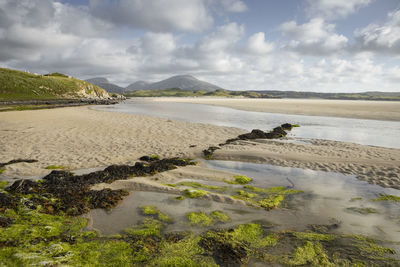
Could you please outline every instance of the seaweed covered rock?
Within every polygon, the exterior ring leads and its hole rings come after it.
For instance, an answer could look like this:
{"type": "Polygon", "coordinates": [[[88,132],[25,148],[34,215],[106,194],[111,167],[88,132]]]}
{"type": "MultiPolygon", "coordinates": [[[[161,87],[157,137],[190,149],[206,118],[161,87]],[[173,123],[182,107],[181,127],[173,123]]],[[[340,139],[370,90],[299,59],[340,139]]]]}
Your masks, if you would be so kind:
{"type": "Polygon", "coordinates": [[[7,227],[13,223],[14,221],[13,219],[6,217],[0,216],[0,227],[7,227]]]}
{"type": "Polygon", "coordinates": [[[0,192],[0,212],[1,212],[7,209],[12,209],[16,208],[19,202],[19,198],[15,196],[10,196],[12,195],[0,192]]]}
{"type": "Polygon", "coordinates": [[[267,133],[261,130],[257,129],[253,129],[250,133],[243,134],[238,136],[238,138],[242,140],[257,139],[267,138],[267,133]]]}
{"type": "Polygon", "coordinates": [[[221,266],[240,266],[248,262],[249,254],[249,250],[246,245],[240,242],[233,242],[226,237],[223,232],[212,232],[212,234],[208,233],[202,237],[199,243],[200,246],[205,249],[205,251],[209,253],[210,256],[212,256],[216,263],[221,266]]]}
{"type": "Polygon", "coordinates": [[[267,132],[265,132],[259,129],[254,129],[249,133],[242,134],[240,135],[236,138],[232,138],[227,140],[223,143],[219,144],[219,147],[211,146],[207,149],[202,151],[206,159],[211,159],[213,154],[215,150],[219,149],[224,146],[240,140],[244,140],[265,139],[276,139],[284,137],[288,134],[287,133],[286,131],[290,131],[293,127],[299,127],[299,125],[294,125],[287,123],[285,123],[280,126],[276,127],[271,131],[267,132]]]}
{"type": "Polygon", "coordinates": [[[0,163],[0,168],[1,168],[7,165],[18,163],[34,163],[39,161],[32,159],[14,159],[16,160],[11,160],[7,162],[3,163],[0,163]]]}
{"type": "MultiPolygon", "coordinates": [[[[134,166],[126,165],[112,165],[101,171],[96,171],[88,174],[80,175],[74,175],[72,172],[60,170],[54,170],[40,181],[24,180],[18,180],[5,190],[9,192],[26,195],[30,194],[30,201],[33,205],[33,207],[41,205],[43,213],[56,214],[63,212],[69,215],[80,215],[87,212],[91,209],[99,208],[110,209],[118,204],[128,192],[121,190],[115,190],[107,189],[96,191],[90,189],[92,185],[100,183],[111,183],[117,180],[127,179],[133,176],[143,176],[174,169],[178,166],[195,165],[190,159],[174,158],[168,158],[166,159],[160,159],[147,163],[137,162],[134,166]]],[[[6,195],[3,200],[6,201],[6,195]]]]}

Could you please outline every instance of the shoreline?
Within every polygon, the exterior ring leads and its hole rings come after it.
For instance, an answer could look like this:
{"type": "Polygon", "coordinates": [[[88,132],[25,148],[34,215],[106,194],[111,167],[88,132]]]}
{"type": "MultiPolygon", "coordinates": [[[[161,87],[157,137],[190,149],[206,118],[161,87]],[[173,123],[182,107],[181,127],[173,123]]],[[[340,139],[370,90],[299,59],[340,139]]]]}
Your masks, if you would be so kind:
{"type": "Polygon", "coordinates": [[[337,100],[315,99],[270,99],[236,98],[229,98],[187,97],[156,97],[154,98],[148,98],[148,101],[165,102],[174,102],[185,103],[202,104],[226,107],[241,110],[258,112],[316,116],[339,117],[346,118],[379,120],[396,121],[400,121],[400,101],[376,101],[354,100],[337,100]]]}
{"type": "MultiPolygon", "coordinates": [[[[2,113],[0,120],[0,144],[3,150],[0,156],[0,163],[21,158],[39,160],[33,163],[19,163],[5,166],[0,176],[2,180],[17,177],[24,178],[45,175],[52,171],[45,168],[54,165],[64,167],[68,170],[81,170],[116,164],[133,164],[140,156],[157,154],[162,157],[178,157],[201,158],[203,150],[246,132],[242,129],[204,124],[175,121],[147,116],[94,110],[87,107],[69,107],[60,109],[13,112],[2,113]]],[[[244,161],[267,164],[357,175],[358,179],[385,187],[400,189],[400,168],[397,163],[400,162],[400,149],[367,146],[350,143],[317,139],[304,139],[311,144],[300,144],[258,139],[251,141],[238,141],[223,147],[214,154],[213,159],[244,161]]],[[[194,179],[195,175],[202,176],[205,169],[190,174],[194,179]]],[[[162,180],[174,178],[158,177],[162,180]]]]}

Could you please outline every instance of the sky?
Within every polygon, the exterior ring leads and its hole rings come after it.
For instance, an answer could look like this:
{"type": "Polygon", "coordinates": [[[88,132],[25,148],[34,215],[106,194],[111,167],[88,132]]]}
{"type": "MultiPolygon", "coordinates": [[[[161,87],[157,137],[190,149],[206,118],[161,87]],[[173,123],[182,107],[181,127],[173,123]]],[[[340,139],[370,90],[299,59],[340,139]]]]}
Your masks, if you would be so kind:
{"type": "Polygon", "coordinates": [[[0,0],[0,66],[37,73],[61,72],[82,79],[105,77],[111,82],[124,86],[139,80],[154,82],[176,75],[188,74],[230,90],[285,90],[327,92],[400,91],[400,0],[188,0],[0,0]]]}

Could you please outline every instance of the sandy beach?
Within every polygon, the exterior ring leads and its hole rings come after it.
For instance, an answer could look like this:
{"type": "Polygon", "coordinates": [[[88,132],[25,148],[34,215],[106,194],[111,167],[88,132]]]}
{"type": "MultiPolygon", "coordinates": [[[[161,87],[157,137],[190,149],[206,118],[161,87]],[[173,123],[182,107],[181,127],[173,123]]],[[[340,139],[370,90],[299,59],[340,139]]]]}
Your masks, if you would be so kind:
{"type": "MultiPolygon", "coordinates": [[[[38,163],[20,163],[5,166],[5,170],[0,176],[3,180],[15,177],[28,177],[44,175],[50,172],[46,167],[50,165],[60,165],[72,170],[102,167],[113,164],[133,164],[140,156],[155,154],[165,157],[182,156],[196,158],[202,157],[202,150],[211,146],[216,145],[245,132],[241,129],[186,122],[180,122],[140,115],[126,114],[94,110],[89,107],[73,107],[47,110],[5,112],[0,114],[0,145],[2,149],[0,156],[0,162],[21,158],[38,160],[38,163]]],[[[266,163],[274,165],[353,174],[359,179],[383,186],[400,189],[400,150],[387,148],[360,145],[351,143],[322,140],[303,140],[307,143],[283,142],[264,140],[239,141],[216,151],[213,158],[216,159],[266,163]]],[[[214,172],[208,173],[205,168],[193,169],[187,167],[187,171],[170,172],[154,177],[159,182],[175,181],[180,178],[199,178],[205,180],[217,180],[224,176],[218,176],[214,172]]]]}
{"type": "Polygon", "coordinates": [[[151,101],[163,101],[206,104],[220,106],[249,111],[276,113],[304,115],[325,116],[353,118],[400,121],[400,101],[364,101],[342,100],[301,99],[255,99],[233,98],[211,98],[203,97],[201,98],[151,98],[151,101]]]}
{"type": "Polygon", "coordinates": [[[139,115],[124,114],[94,110],[86,106],[45,110],[5,112],[0,114],[0,162],[21,158],[38,160],[38,163],[22,163],[7,165],[0,177],[28,177],[47,174],[51,171],[44,169],[50,165],[60,165],[72,170],[106,166],[113,164],[131,164],[137,161],[140,156],[157,154],[163,157],[183,156],[188,157],[199,157],[203,149],[244,132],[243,130],[233,128],[183,122],[179,122],[139,115]]]}

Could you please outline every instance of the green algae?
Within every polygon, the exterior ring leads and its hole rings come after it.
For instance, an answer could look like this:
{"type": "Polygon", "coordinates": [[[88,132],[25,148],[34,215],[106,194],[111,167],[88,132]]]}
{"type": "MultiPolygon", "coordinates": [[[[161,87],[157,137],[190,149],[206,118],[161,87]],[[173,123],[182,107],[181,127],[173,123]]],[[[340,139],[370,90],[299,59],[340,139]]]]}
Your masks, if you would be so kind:
{"type": "Polygon", "coordinates": [[[257,194],[253,193],[246,192],[243,190],[238,190],[237,193],[240,196],[246,198],[253,198],[257,196],[257,194]]]}
{"type": "Polygon", "coordinates": [[[97,232],[83,232],[81,229],[86,226],[86,220],[82,218],[57,215],[42,214],[37,210],[31,210],[23,206],[21,206],[14,210],[9,209],[2,213],[3,216],[13,219],[13,223],[8,227],[4,227],[0,228],[0,261],[2,266],[18,266],[37,265],[56,266],[60,265],[77,266],[132,266],[129,258],[130,251],[129,244],[123,241],[107,240],[99,240],[97,232]]]}
{"type": "Polygon", "coordinates": [[[220,211],[214,211],[210,213],[210,215],[214,220],[219,222],[223,222],[223,223],[231,220],[231,218],[226,214],[220,211]]]}
{"type": "Polygon", "coordinates": [[[9,183],[6,181],[0,181],[0,192],[3,192],[3,188],[7,186],[9,183]]]}
{"type": "Polygon", "coordinates": [[[205,266],[218,266],[211,257],[203,256],[204,252],[203,248],[199,246],[200,237],[195,237],[191,235],[175,243],[163,242],[159,249],[158,256],[150,261],[146,266],[187,266],[192,267],[196,266],[200,267],[205,266]]]}
{"type": "Polygon", "coordinates": [[[327,234],[323,234],[311,232],[294,232],[293,234],[296,238],[301,239],[309,240],[314,241],[331,241],[335,239],[335,236],[333,235],[327,234]]]}
{"type": "Polygon", "coordinates": [[[210,190],[217,190],[222,192],[226,190],[226,187],[216,186],[208,185],[196,182],[190,181],[183,181],[185,182],[180,182],[176,184],[174,184],[174,187],[179,186],[186,186],[196,188],[204,188],[210,190]]]}
{"type": "Polygon", "coordinates": [[[358,213],[364,215],[370,214],[374,214],[379,213],[378,210],[375,209],[370,207],[361,208],[359,207],[350,207],[345,209],[348,211],[358,213]]]}
{"type": "Polygon", "coordinates": [[[319,242],[306,241],[304,245],[297,247],[292,256],[286,260],[286,264],[294,266],[302,265],[317,266],[336,266],[330,262],[327,255],[326,255],[322,246],[319,242]]]}
{"type": "Polygon", "coordinates": [[[244,242],[248,243],[250,247],[255,248],[275,246],[277,242],[277,238],[273,234],[263,237],[263,232],[259,224],[250,223],[248,224],[240,225],[235,228],[232,232],[226,233],[232,240],[240,242],[244,242]]]}
{"type": "Polygon", "coordinates": [[[142,224],[138,225],[135,225],[124,230],[126,233],[132,236],[160,236],[162,227],[162,223],[159,221],[151,218],[147,218],[143,220],[142,224]]]}
{"type": "Polygon", "coordinates": [[[175,199],[180,201],[185,199],[185,196],[177,196],[179,197],[175,197],[175,199]]]}
{"type": "Polygon", "coordinates": [[[260,206],[268,210],[270,210],[278,207],[283,201],[285,197],[282,195],[271,195],[257,202],[260,206]]]}
{"type": "Polygon", "coordinates": [[[364,199],[361,197],[353,197],[355,198],[351,198],[350,201],[351,202],[353,202],[358,201],[364,199]]]}
{"type": "Polygon", "coordinates": [[[198,189],[185,189],[184,192],[185,196],[189,198],[199,198],[209,193],[209,192],[204,190],[198,189]]]}
{"type": "Polygon", "coordinates": [[[208,214],[204,212],[191,212],[186,215],[186,216],[189,221],[191,225],[208,226],[212,225],[216,223],[224,223],[230,221],[231,219],[228,215],[220,211],[214,211],[208,214]]]}
{"type": "Polygon", "coordinates": [[[3,168],[1,169],[0,170],[0,174],[1,174],[6,170],[3,168]]]}
{"type": "Polygon", "coordinates": [[[160,156],[158,155],[153,155],[149,157],[153,160],[160,160],[160,156]]]}
{"type": "Polygon", "coordinates": [[[253,192],[259,193],[272,194],[278,194],[287,195],[292,194],[303,193],[303,191],[301,190],[287,189],[287,188],[283,186],[279,186],[267,188],[256,187],[254,186],[247,185],[243,187],[253,192]]]}
{"type": "Polygon", "coordinates": [[[231,184],[247,184],[251,182],[252,180],[252,178],[242,175],[235,175],[233,178],[235,179],[232,181],[228,180],[224,180],[226,183],[231,184]]]}
{"type": "Polygon", "coordinates": [[[143,206],[140,208],[143,215],[155,215],[156,218],[161,221],[166,222],[172,222],[172,219],[166,214],[159,211],[157,207],[153,206],[143,206]]]}
{"type": "Polygon", "coordinates": [[[395,202],[400,202],[400,198],[399,196],[383,194],[380,194],[380,196],[376,198],[372,199],[372,201],[376,202],[380,201],[395,202]]]}
{"type": "Polygon", "coordinates": [[[16,245],[21,245],[27,242],[30,242],[37,239],[49,239],[58,237],[63,234],[78,235],[80,231],[86,224],[86,220],[78,217],[58,216],[41,213],[37,210],[31,210],[23,207],[16,210],[6,210],[3,215],[7,218],[11,218],[14,222],[11,226],[4,228],[0,228],[0,242],[8,243],[11,242],[16,245]]]}
{"type": "Polygon", "coordinates": [[[171,187],[176,187],[177,185],[176,184],[164,183],[163,184],[163,185],[171,187]]]}
{"type": "Polygon", "coordinates": [[[50,170],[55,170],[59,169],[62,170],[67,169],[67,167],[60,165],[50,165],[44,168],[50,170]]]}
{"type": "Polygon", "coordinates": [[[192,225],[209,226],[213,224],[214,222],[213,218],[203,212],[191,212],[186,215],[186,216],[190,223],[192,225]]]}

